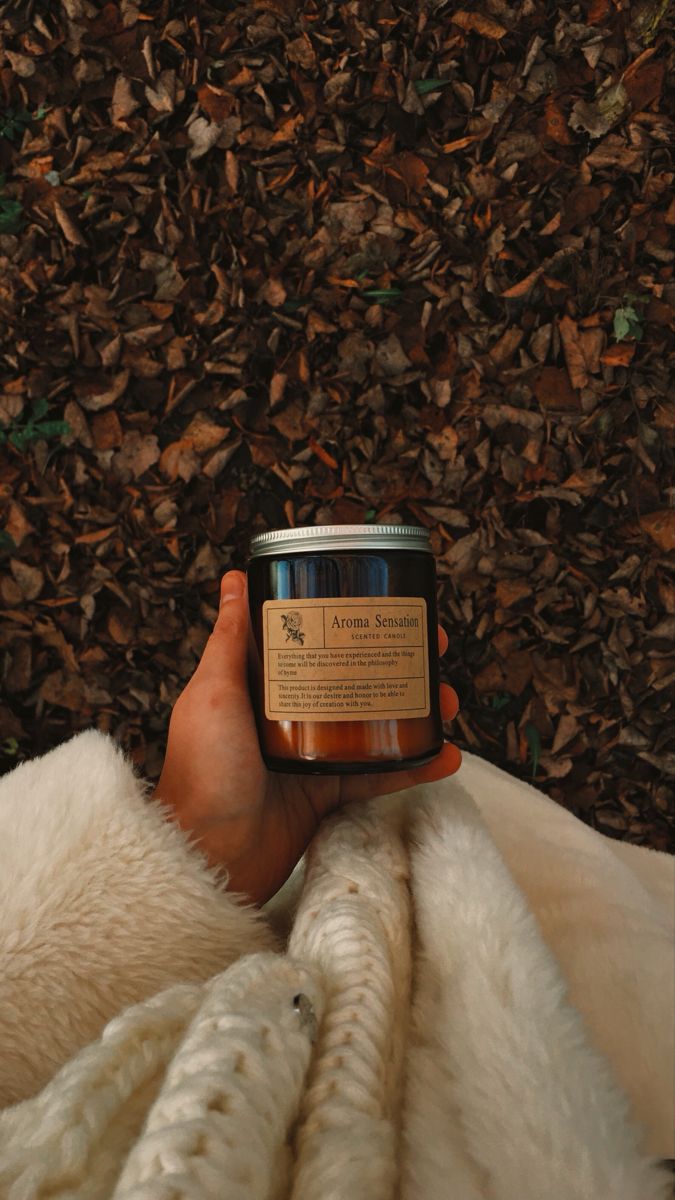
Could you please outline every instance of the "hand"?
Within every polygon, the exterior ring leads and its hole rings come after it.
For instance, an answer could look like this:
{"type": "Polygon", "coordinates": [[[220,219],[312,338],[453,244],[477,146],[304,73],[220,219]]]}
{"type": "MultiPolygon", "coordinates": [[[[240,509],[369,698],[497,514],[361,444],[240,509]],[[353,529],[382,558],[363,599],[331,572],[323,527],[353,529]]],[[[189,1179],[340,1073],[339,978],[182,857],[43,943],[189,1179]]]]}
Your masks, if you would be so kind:
{"type": "MultiPolygon", "coordinates": [[[[413,770],[354,776],[310,776],[268,772],[262,759],[247,680],[248,612],[245,574],[232,570],[222,578],[220,613],[196,671],[176,703],[171,716],[166,756],[155,796],[171,809],[176,821],[196,841],[211,866],[227,870],[229,889],[242,893],[256,904],[262,904],[282,886],[303,854],[323,816],[345,803],[390,793],[451,775],[459,768],[461,757],[458,748],[448,742],[434,761],[413,770]]],[[[453,720],[459,708],[455,690],[441,683],[441,709],[444,720],[453,720]]],[[[447,636],[439,629],[439,653],[447,650],[447,636]]]]}

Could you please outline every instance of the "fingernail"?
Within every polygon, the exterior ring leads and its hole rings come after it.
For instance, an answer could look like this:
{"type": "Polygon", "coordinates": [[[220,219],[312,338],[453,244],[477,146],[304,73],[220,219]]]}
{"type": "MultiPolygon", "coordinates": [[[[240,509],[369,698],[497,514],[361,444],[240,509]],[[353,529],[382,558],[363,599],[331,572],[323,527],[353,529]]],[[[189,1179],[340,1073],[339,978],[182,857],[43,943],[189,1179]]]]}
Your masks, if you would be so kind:
{"type": "Polygon", "coordinates": [[[221,605],[230,600],[237,599],[243,595],[245,582],[244,578],[240,573],[232,571],[226,574],[221,583],[221,605]]]}

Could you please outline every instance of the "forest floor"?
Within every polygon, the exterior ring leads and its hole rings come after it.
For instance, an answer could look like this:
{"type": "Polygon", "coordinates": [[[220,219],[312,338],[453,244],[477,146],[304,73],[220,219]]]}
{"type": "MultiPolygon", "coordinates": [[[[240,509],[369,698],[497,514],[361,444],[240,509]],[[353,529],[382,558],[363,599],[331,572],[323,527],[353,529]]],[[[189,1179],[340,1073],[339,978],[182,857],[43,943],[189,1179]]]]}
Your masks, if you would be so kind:
{"type": "Polygon", "coordinates": [[[456,741],[537,785],[605,833],[665,849],[675,836],[675,668],[673,319],[675,239],[672,15],[663,0],[485,1],[462,10],[444,1],[251,0],[229,4],[69,0],[47,5],[23,0],[0,5],[0,760],[2,770],[91,724],[113,732],[151,776],[158,772],[171,705],[193,669],[215,616],[220,573],[245,562],[248,539],[256,531],[295,523],[413,521],[430,526],[439,567],[441,612],[451,642],[443,671],[461,695],[456,741]]]}

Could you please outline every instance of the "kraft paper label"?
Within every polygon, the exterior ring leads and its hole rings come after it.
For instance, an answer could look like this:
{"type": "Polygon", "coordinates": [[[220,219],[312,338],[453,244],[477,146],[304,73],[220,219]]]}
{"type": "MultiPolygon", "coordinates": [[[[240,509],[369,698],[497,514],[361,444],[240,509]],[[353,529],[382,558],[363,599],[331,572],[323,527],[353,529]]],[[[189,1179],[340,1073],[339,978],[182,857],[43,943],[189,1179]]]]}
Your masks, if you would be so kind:
{"type": "Polygon", "coordinates": [[[273,720],[337,721],[397,719],[427,717],[430,711],[427,616],[425,598],[368,597],[265,601],[263,608],[263,642],[266,718],[273,720]]]}

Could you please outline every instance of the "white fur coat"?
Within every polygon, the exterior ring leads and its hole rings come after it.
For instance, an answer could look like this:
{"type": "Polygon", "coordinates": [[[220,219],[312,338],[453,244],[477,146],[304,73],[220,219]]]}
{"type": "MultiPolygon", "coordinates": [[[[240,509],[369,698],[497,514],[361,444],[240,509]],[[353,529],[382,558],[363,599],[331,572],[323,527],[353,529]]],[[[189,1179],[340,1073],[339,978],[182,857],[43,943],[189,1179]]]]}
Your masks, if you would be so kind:
{"type": "Polygon", "coordinates": [[[669,1195],[669,1176],[656,1159],[675,1156],[673,1059],[675,874],[668,856],[606,840],[531,788],[469,754],[458,777],[347,811],[325,822],[301,869],[261,917],[224,892],[192,846],[147,795],[118,749],[104,736],[88,732],[0,780],[0,1198],[11,1200],[408,1200],[655,1200],[669,1195]]]}

